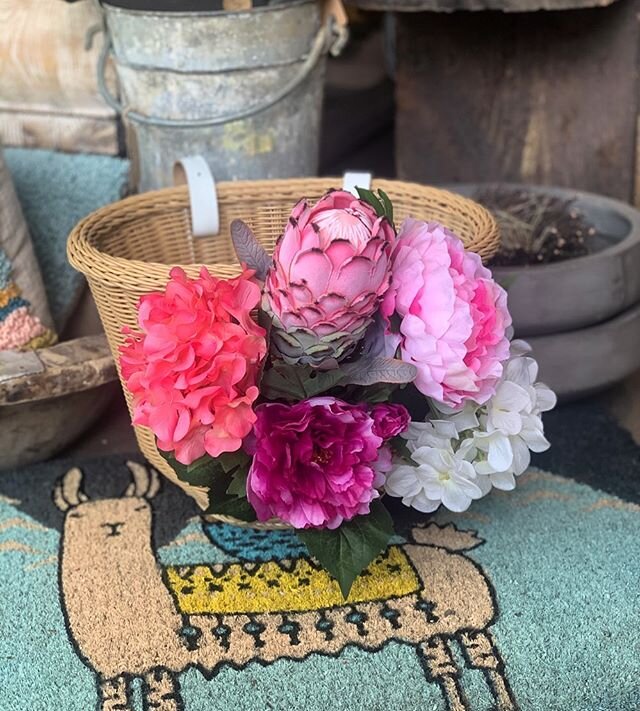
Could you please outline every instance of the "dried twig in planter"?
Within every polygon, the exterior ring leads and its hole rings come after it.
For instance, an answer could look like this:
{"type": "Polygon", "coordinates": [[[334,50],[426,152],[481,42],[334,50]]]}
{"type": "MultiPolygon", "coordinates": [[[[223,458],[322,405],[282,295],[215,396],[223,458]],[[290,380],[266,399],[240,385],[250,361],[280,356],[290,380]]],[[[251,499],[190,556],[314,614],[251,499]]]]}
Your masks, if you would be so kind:
{"type": "Polygon", "coordinates": [[[548,194],[531,192],[526,190],[498,186],[478,191],[473,198],[492,212],[499,224],[501,232],[501,246],[491,263],[497,266],[507,266],[548,263],[586,255],[589,251],[586,238],[596,233],[595,229],[575,207],[575,200],[569,200],[548,194]]]}

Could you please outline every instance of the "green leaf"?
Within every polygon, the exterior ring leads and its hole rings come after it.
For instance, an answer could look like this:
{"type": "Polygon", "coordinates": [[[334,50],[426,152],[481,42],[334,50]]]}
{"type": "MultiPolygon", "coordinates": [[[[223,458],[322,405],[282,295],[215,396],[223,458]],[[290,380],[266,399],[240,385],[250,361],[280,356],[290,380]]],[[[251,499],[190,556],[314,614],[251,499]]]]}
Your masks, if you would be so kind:
{"type": "Polygon", "coordinates": [[[373,207],[379,217],[386,216],[385,208],[383,204],[373,191],[360,187],[356,187],[356,190],[361,200],[366,202],[373,207]]]}
{"type": "Polygon", "coordinates": [[[283,399],[292,402],[296,402],[323,393],[339,384],[343,378],[343,373],[339,368],[325,371],[314,369],[309,366],[290,365],[282,361],[274,361],[271,367],[265,370],[261,384],[261,394],[269,400],[283,399]]]}
{"type": "Polygon", "coordinates": [[[283,399],[289,401],[298,401],[305,398],[305,393],[302,375],[302,367],[290,366],[281,361],[275,361],[270,368],[265,369],[261,383],[261,393],[266,399],[271,400],[283,399]]]}
{"type": "Polygon", "coordinates": [[[356,187],[360,199],[366,202],[373,207],[379,217],[386,217],[393,227],[393,220],[394,212],[393,205],[387,194],[381,189],[378,190],[378,196],[372,191],[364,188],[356,187]]]}
{"type": "Polygon", "coordinates": [[[335,530],[323,529],[302,529],[297,531],[298,537],[307,547],[312,556],[336,579],[344,598],[348,597],[353,583],[360,573],[385,549],[394,533],[392,519],[382,503],[378,499],[371,504],[369,515],[359,516],[343,524],[335,530]]]}
{"type": "Polygon", "coordinates": [[[266,333],[266,339],[268,343],[269,337],[271,331],[273,327],[273,322],[272,318],[267,311],[260,309],[258,311],[257,321],[258,325],[265,329],[266,333]]]}
{"type": "MultiPolygon", "coordinates": [[[[267,345],[267,351],[271,340],[271,333],[273,326],[272,317],[265,311],[259,308],[257,318],[258,325],[265,329],[265,341],[267,345]]],[[[256,377],[256,383],[261,390],[261,383],[265,368],[269,359],[268,356],[262,358],[256,377]]]]}
{"type": "Polygon", "coordinates": [[[256,520],[256,513],[246,497],[246,482],[248,471],[248,466],[240,465],[231,473],[225,473],[215,481],[217,485],[209,490],[209,505],[205,513],[231,516],[247,522],[256,520]]]}
{"type": "Polygon", "coordinates": [[[231,496],[242,497],[246,497],[246,485],[248,473],[248,469],[241,468],[236,471],[230,484],[227,489],[226,493],[231,496]]]}
{"type": "Polygon", "coordinates": [[[250,456],[240,449],[235,452],[227,452],[220,455],[215,461],[218,461],[225,473],[231,473],[238,469],[242,469],[247,470],[251,460],[250,456]]]}
{"type": "Polygon", "coordinates": [[[397,384],[377,383],[375,385],[369,386],[360,386],[350,385],[345,388],[345,396],[342,398],[348,402],[353,402],[375,404],[389,402],[392,395],[398,388],[397,384]]]}
{"type": "Polygon", "coordinates": [[[176,460],[172,453],[160,452],[174,470],[179,479],[194,486],[208,488],[209,505],[207,513],[228,515],[246,521],[252,521],[256,520],[256,514],[246,498],[246,479],[251,458],[242,450],[231,453],[225,453],[215,459],[206,455],[189,465],[182,464],[176,460]]]}
{"type": "Polygon", "coordinates": [[[184,465],[176,460],[172,453],[157,450],[165,458],[180,480],[191,485],[201,487],[210,487],[215,479],[219,474],[221,470],[219,462],[208,455],[202,457],[188,465],[184,465]]]}
{"type": "Polygon", "coordinates": [[[342,381],[344,376],[339,368],[323,371],[310,369],[311,371],[304,383],[305,390],[307,398],[316,396],[325,392],[338,385],[342,381]]]}
{"type": "Polygon", "coordinates": [[[210,497],[209,506],[205,513],[230,516],[244,521],[251,522],[256,520],[256,513],[246,497],[215,498],[210,497]]]}
{"type": "Polygon", "coordinates": [[[216,500],[223,500],[228,496],[227,493],[228,488],[232,480],[232,474],[226,473],[220,468],[210,483],[209,488],[209,501],[216,500]]]}
{"type": "Polygon", "coordinates": [[[375,357],[365,357],[351,363],[343,365],[341,369],[344,374],[344,383],[348,384],[368,386],[378,383],[387,383],[402,384],[411,382],[417,377],[417,368],[413,364],[397,359],[377,356],[375,357]]]}
{"type": "Polygon", "coordinates": [[[391,446],[393,451],[401,457],[409,461],[411,460],[411,453],[408,447],[406,440],[399,436],[394,438],[391,442],[391,446]]]}
{"type": "Polygon", "coordinates": [[[384,207],[386,217],[387,217],[393,226],[393,216],[394,212],[393,209],[393,205],[387,194],[381,189],[379,189],[378,193],[384,207]]]}

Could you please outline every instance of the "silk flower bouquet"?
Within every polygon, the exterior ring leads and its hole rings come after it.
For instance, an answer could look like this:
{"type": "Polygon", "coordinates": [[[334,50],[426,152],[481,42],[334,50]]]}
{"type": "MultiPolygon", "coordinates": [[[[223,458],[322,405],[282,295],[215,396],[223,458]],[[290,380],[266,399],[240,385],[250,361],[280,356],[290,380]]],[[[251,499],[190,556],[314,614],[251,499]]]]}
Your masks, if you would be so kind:
{"type": "Polygon", "coordinates": [[[356,578],[387,545],[395,531],[382,497],[385,493],[426,514],[442,506],[460,513],[492,489],[511,490],[530,462],[530,453],[548,449],[540,414],[556,405],[554,393],[536,380],[538,368],[525,341],[510,341],[511,323],[505,291],[495,282],[477,254],[467,251],[458,237],[441,224],[408,218],[396,232],[391,201],[385,193],[358,189],[359,198],[345,191],[330,191],[313,206],[303,199],[295,205],[270,257],[244,222],[234,221],[230,233],[243,272],[233,279],[219,279],[203,268],[197,278],[189,278],[181,268],[172,268],[165,291],[146,294],[138,304],[138,331],[128,330],[120,354],[121,375],[133,397],[134,423],[152,429],[159,450],[184,482],[209,489],[209,514],[230,516],[245,522],[280,520],[291,526],[314,557],[335,577],[345,598],[356,578]]]}

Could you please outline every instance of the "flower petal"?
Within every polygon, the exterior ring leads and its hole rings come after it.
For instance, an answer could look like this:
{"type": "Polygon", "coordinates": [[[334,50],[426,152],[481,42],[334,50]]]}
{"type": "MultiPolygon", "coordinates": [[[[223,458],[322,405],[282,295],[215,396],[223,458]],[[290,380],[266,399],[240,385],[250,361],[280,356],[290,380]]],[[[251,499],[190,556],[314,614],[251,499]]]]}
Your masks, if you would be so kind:
{"type": "MultiPolygon", "coordinates": [[[[453,486],[443,488],[442,500],[442,504],[448,509],[455,512],[462,512],[468,509],[473,499],[461,489],[453,486]]],[[[479,494],[480,497],[480,490],[478,490],[479,494]]]]}
{"type": "Polygon", "coordinates": [[[513,451],[508,436],[499,436],[491,439],[488,450],[488,461],[495,471],[505,471],[511,467],[513,460],[513,451]]]}
{"type": "Polygon", "coordinates": [[[531,404],[529,392],[523,387],[513,382],[506,380],[499,385],[494,399],[490,401],[490,405],[503,411],[518,413],[528,408],[531,404]]]}
{"type": "Polygon", "coordinates": [[[554,408],[557,403],[557,397],[555,393],[543,383],[536,383],[535,386],[537,411],[545,412],[554,408]]]}
{"type": "Polygon", "coordinates": [[[505,491],[509,491],[514,489],[516,484],[514,476],[512,472],[496,472],[490,476],[492,485],[496,488],[505,491]]]}

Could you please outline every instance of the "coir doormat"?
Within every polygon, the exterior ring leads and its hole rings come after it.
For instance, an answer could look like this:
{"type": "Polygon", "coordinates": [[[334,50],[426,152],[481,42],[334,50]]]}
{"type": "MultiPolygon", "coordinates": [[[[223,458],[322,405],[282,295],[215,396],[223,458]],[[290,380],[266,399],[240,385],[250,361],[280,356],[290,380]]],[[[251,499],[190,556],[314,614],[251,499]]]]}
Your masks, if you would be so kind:
{"type": "Polygon", "coordinates": [[[142,465],[119,457],[85,462],[61,461],[0,474],[0,707],[3,711],[178,711],[325,711],[423,711],[512,709],[550,711],[632,710],[640,708],[640,533],[640,505],[549,472],[534,471],[522,477],[516,492],[488,496],[463,515],[444,514],[404,521],[403,533],[357,582],[347,603],[342,601],[336,584],[317,567],[289,532],[261,533],[201,521],[191,501],[176,488],[161,481],[142,465]]]}

